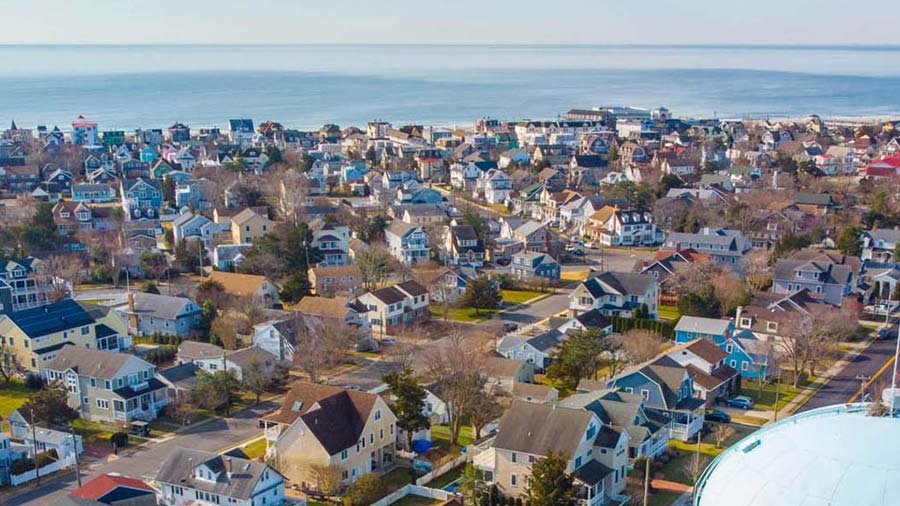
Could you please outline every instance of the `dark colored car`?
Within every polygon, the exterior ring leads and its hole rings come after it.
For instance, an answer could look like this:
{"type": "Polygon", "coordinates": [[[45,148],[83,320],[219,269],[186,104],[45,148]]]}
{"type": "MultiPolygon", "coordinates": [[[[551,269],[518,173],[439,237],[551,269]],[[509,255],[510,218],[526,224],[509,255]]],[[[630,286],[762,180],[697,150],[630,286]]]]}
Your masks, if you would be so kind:
{"type": "Polygon", "coordinates": [[[746,396],[737,396],[727,400],[726,403],[730,406],[745,409],[749,409],[753,408],[754,404],[752,399],[746,396]]]}
{"type": "Polygon", "coordinates": [[[496,264],[502,266],[507,266],[511,263],[511,259],[507,258],[502,258],[495,261],[496,264]]]}
{"type": "Polygon", "coordinates": [[[731,417],[727,413],[717,410],[711,410],[705,414],[705,420],[709,422],[724,423],[731,423],[731,417]]]}
{"type": "Polygon", "coordinates": [[[506,332],[510,332],[514,331],[518,329],[518,324],[514,322],[504,322],[503,325],[503,331],[506,332]]]}
{"type": "Polygon", "coordinates": [[[890,327],[882,328],[877,331],[877,339],[884,340],[893,339],[897,337],[898,330],[897,326],[892,326],[890,327]]]}

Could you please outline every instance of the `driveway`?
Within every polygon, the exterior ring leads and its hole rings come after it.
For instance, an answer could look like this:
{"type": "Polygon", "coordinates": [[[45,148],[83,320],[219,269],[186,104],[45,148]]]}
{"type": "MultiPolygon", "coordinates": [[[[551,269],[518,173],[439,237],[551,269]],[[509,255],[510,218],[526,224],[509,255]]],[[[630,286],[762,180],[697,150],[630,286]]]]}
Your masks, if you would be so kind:
{"type": "Polygon", "coordinates": [[[528,303],[520,305],[510,312],[503,312],[497,315],[498,319],[515,322],[521,324],[526,324],[536,322],[567,310],[569,302],[568,293],[556,293],[532,303],[528,303]]]}
{"type": "MultiPolygon", "coordinates": [[[[108,462],[100,462],[82,467],[82,479],[84,483],[96,474],[117,473],[141,479],[155,476],[161,463],[172,450],[178,446],[215,452],[249,439],[262,433],[261,429],[257,428],[257,417],[279,406],[278,402],[270,401],[242,411],[229,418],[219,418],[197,426],[167,441],[148,445],[135,450],[124,452],[120,457],[108,462]]],[[[15,496],[0,498],[0,504],[12,506],[25,505],[39,506],[53,503],[59,498],[77,488],[74,471],[65,477],[44,484],[40,487],[15,496]]]]}

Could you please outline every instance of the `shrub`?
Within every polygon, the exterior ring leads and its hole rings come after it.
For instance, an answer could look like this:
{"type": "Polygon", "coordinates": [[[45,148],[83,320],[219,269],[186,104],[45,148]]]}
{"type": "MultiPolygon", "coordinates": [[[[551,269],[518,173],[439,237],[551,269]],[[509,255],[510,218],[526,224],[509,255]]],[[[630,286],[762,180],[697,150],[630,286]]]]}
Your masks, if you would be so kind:
{"type": "Polygon", "coordinates": [[[127,446],[128,442],[128,434],[125,432],[116,432],[110,436],[110,440],[112,444],[119,448],[127,446]]]}
{"type": "Polygon", "coordinates": [[[16,475],[20,475],[24,473],[35,469],[35,460],[37,463],[37,467],[44,467],[55,462],[59,459],[58,454],[55,449],[50,449],[52,450],[37,453],[35,459],[29,458],[24,458],[13,461],[10,466],[11,474],[16,475]]]}
{"type": "Polygon", "coordinates": [[[45,385],[43,378],[38,374],[32,373],[28,373],[25,377],[25,383],[26,388],[33,390],[38,390],[42,389],[45,385]]]}
{"type": "Polygon", "coordinates": [[[14,475],[20,475],[28,471],[35,469],[35,466],[33,460],[29,458],[24,458],[13,461],[11,464],[11,473],[14,475]]]}
{"type": "Polygon", "coordinates": [[[59,460],[58,454],[55,449],[51,449],[51,450],[43,452],[39,452],[36,459],[38,467],[43,467],[47,465],[51,464],[59,460]]]}

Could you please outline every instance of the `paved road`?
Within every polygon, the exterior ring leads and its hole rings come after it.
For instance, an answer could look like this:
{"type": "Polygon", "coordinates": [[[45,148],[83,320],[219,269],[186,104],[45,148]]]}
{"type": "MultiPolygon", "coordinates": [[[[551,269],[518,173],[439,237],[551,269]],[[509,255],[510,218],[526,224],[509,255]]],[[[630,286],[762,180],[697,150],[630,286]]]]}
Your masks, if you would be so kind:
{"type": "Polygon", "coordinates": [[[511,321],[523,324],[532,323],[557,314],[568,309],[568,293],[557,293],[532,303],[521,305],[511,312],[504,312],[496,316],[505,321],[511,321]]]}
{"type": "MultiPolygon", "coordinates": [[[[171,450],[178,446],[209,451],[216,451],[234,445],[261,433],[256,421],[259,415],[278,407],[277,402],[266,402],[257,407],[245,410],[228,419],[218,419],[198,426],[168,441],[139,449],[133,453],[107,463],[98,463],[82,469],[84,482],[94,475],[113,472],[138,478],[154,476],[158,470],[160,464],[171,450]]],[[[73,472],[65,478],[53,481],[14,497],[0,498],[0,504],[12,506],[27,505],[41,506],[49,504],[78,487],[73,472]]]]}
{"type": "Polygon", "coordinates": [[[896,341],[892,340],[877,340],[850,363],[837,375],[808,400],[798,411],[799,412],[821,407],[848,402],[861,389],[862,377],[871,378],[877,374],[867,391],[873,398],[880,398],[880,392],[876,392],[875,388],[887,386],[881,383],[890,381],[891,367],[884,368],[885,364],[894,356],[896,341]]]}

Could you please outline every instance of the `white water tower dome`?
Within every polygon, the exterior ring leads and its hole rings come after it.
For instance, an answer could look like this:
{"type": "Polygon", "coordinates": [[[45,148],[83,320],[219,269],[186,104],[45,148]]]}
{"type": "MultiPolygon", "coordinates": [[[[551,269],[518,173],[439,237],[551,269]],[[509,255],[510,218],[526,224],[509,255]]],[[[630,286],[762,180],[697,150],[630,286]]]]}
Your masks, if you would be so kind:
{"type": "Polygon", "coordinates": [[[799,414],[769,425],[746,437],[724,452],[713,461],[698,481],[694,506],[882,506],[900,505],[900,417],[870,416],[868,403],[826,407],[799,414]]]}

